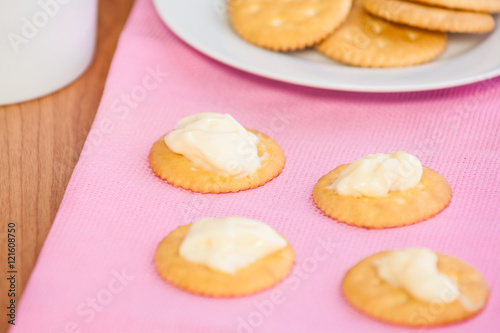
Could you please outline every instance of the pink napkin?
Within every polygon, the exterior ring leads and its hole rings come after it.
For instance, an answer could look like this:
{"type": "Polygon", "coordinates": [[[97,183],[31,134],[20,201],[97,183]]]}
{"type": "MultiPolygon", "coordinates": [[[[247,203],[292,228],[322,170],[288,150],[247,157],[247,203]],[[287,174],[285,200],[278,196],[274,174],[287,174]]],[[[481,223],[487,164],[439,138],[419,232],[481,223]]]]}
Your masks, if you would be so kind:
{"type": "MultiPolygon", "coordinates": [[[[150,0],[137,0],[115,56],[98,113],[55,220],[20,304],[16,325],[10,332],[239,332],[413,332],[417,330],[388,325],[365,317],[346,303],[339,289],[345,271],[363,258],[381,250],[417,246],[426,247],[461,258],[483,273],[491,289],[491,297],[484,311],[470,321],[432,330],[436,332],[500,332],[500,204],[500,150],[500,78],[456,89],[407,94],[365,94],[320,90],[281,83],[244,73],[221,64],[195,51],[174,36],[158,17],[150,0]],[[295,269],[287,280],[270,290],[248,297],[232,299],[217,299],[194,296],[165,283],[155,271],[153,258],[158,242],[176,227],[207,216],[219,217],[237,215],[264,220],[289,239],[298,254],[295,269]],[[198,194],[171,186],[154,175],[147,164],[150,146],[183,117],[198,112],[230,113],[242,124],[270,135],[281,145],[288,159],[282,175],[260,188],[233,194],[198,194]],[[413,226],[382,230],[366,230],[339,223],[323,215],[314,205],[311,192],[316,180],[339,164],[347,163],[367,154],[405,150],[419,157],[422,163],[440,172],[450,182],[454,195],[451,205],[436,217],[413,226]]],[[[439,313],[442,304],[438,302],[419,314],[424,320],[439,313]]]]}

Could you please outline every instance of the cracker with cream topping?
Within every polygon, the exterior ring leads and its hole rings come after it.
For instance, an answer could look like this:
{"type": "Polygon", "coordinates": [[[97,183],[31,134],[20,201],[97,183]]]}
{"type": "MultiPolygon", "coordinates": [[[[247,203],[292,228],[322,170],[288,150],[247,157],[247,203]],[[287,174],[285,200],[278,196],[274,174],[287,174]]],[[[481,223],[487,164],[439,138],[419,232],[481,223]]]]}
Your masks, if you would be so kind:
{"type": "Polygon", "coordinates": [[[244,39],[251,43],[261,47],[277,51],[286,51],[303,49],[319,42],[339,26],[346,18],[351,8],[352,0],[228,0],[228,10],[231,23],[235,31],[244,39]]]}
{"type": "Polygon", "coordinates": [[[326,215],[344,223],[360,227],[371,228],[381,228],[398,227],[413,224],[427,219],[435,215],[445,208],[450,203],[452,196],[452,191],[447,181],[436,171],[424,166],[422,177],[417,186],[403,191],[392,191],[385,197],[357,197],[337,194],[334,189],[328,188],[338,177],[341,171],[349,165],[341,165],[324,176],[318,181],[313,190],[313,198],[315,203],[326,215]]]}
{"type": "Polygon", "coordinates": [[[204,265],[190,262],[179,255],[179,249],[190,228],[191,224],[179,227],[166,236],[158,245],[155,256],[155,265],[158,272],[163,279],[181,289],[198,295],[218,297],[235,297],[253,294],[271,287],[283,280],[290,272],[294,264],[295,254],[292,246],[288,243],[286,247],[271,254],[245,267],[238,269],[234,275],[216,271],[204,265]]]}
{"type": "Polygon", "coordinates": [[[419,327],[437,326],[458,322],[474,316],[480,312],[486,304],[489,293],[489,289],[482,275],[473,267],[456,258],[437,253],[438,257],[437,267],[439,272],[447,275],[457,286],[461,295],[457,300],[447,303],[439,298],[430,302],[426,302],[415,299],[406,291],[401,288],[395,287],[382,280],[377,273],[376,262],[389,253],[387,250],[373,255],[362,260],[347,272],[342,283],[342,291],[346,299],[353,307],[372,318],[393,324],[406,326],[419,327]]]}
{"type": "Polygon", "coordinates": [[[149,156],[150,165],[155,174],[172,185],[196,192],[205,193],[218,193],[237,192],[243,190],[255,188],[264,184],[279,175],[283,169],[285,164],[285,156],[281,148],[274,140],[262,133],[252,130],[247,130],[258,136],[259,142],[257,145],[258,155],[261,159],[261,166],[257,171],[252,174],[244,176],[228,176],[211,171],[195,165],[183,155],[175,153],[169,149],[165,143],[163,135],[152,147],[149,156]]]}

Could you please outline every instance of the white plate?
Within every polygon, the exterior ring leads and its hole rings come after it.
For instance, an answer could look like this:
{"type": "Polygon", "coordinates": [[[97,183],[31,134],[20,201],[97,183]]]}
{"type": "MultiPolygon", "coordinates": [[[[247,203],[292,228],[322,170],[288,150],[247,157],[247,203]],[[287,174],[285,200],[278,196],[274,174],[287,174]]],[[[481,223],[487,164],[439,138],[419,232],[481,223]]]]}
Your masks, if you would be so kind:
{"type": "Polygon", "coordinates": [[[448,48],[444,54],[436,60],[428,64],[412,67],[392,69],[368,69],[346,66],[325,57],[312,50],[289,53],[272,52],[252,45],[237,36],[230,26],[225,9],[227,0],[153,0],[158,13],[169,28],[179,37],[192,47],[212,58],[235,68],[268,78],[300,85],[337,90],[372,92],[396,92],[430,90],[458,86],[491,78],[500,74],[500,19],[496,17],[497,28],[491,33],[483,35],[468,35],[458,34],[450,35],[448,48]]]}

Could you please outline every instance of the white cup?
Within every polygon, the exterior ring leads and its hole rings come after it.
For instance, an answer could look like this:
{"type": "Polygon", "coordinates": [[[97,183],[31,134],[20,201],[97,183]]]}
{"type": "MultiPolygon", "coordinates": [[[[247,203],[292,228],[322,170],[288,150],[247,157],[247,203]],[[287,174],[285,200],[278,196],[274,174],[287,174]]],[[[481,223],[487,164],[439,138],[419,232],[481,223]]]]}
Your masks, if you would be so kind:
{"type": "Polygon", "coordinates": [[[84,72],[92,60],[96,41],[97,11],[97,0],[0,0],[0,105],[15,103],[33,99],[48,94],[61,88],[71,82],[84,72]]]}

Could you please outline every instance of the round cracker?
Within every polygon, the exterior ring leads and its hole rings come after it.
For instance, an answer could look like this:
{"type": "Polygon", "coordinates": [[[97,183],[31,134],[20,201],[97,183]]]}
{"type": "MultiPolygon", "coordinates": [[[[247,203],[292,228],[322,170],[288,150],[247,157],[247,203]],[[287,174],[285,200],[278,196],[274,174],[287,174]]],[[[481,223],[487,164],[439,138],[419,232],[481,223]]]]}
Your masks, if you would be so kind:
{"type": "Polygon", "coordinates": [[[500,13],[500,0],[410,0],[412,1],[426,4],[436,6],[454,9],[469,11],[473,11],[489,13],[500,13]]]}
{"type": "Polygon", "coordinates": [[[218,297],[234,297],[247,295],[259,292],[273,286],[284,279],[290,272],[293,266],[295,258],[294,250],[288,242],[286,247],[236,271],[234,275],[228,274],[214,270],[204,265],[193,263],[179,256],[179,248],[189,230],[191,224],[179,227],[166,236],[158,245],[155,256],[155,266],[161,277],[168,282],[184,290],[198,295],[218,297]]]}
{"type": "Polygon", "coordinates": [[[374,15],[392,22],[403,24],[419,28],[435,31],[462,33],[484,33],[492,31],[496,25],[492,15],[484,13],[467,12],[435,7],[402,0],[363,0],[363,6],[368,12],[374,15]]]}
{"type": "Polygon", "coordinates": [[[429,303],[415,299],[403,289],[392,286],[379,278],[375,263],[390,252],[385,250],[362,260],[347,272],[342,283],[342,290],[345,297],[352,306],[370,317],[392,324],[417,327],[436,326],[458,322],[474,316],[482,310],[486,304],[489,293],[489,289],[482,275],[473,267],[456,258],[437,253],[438,257],[438,271],[450,277],[458,287],[462,298],[468,300],[470,308],[466,309],[460,299],[447,304],[439,298],[429,303]]]}
{"type": "Polygon", "coordinates": [[[379,198],[346,196],[338,194],[332,189],[327,188],[336,180],[340,173],[348,164],[336,168],[324,176],[318,181],[313,190],[313,198],[315,203],[326,215],[346,224],[367,228],[379,228],[399,227],[423,221],[435,215],[444,209],[450,203],[452,196],[451,189],[447,181],[436,171],[424,166],[422,177],[418,185],[405,191],[395,191],[389,192],[388,196],[379,198]]]}
{"type": "Polygon", "coordinates": [[[192,162],[182,155],[175,153],[168,148],[164,140],[164,135],[152,146],[149,156],[150,165],[155,174],[169,183],[175,186],[201,193],[218,193],[237,192],[243,190],[255,188],[264,184],[279,175],[284,168],[285,160],[285,156],[282,150],[274,140],[267,136],[255,130],[248,130],[258,136],[260,141],[257,145],[258,155],[261,159],[261,166],[255,173],[245,176],[227,176],[210,171],[194,165],[192,162]]]}
{"type": "Polygon", "coordinates": [[[303,49],[318,42],[327,36],[345,20],[351,8],[352,0],[228,0],[228,10],[231,23],[235,31],[244,39],[251,43],[261,47],[277,51],[286,51],[303,49]]]}
{"type": "Polygon", "coordinates": [[[336,31],[316,46],[317,51],[337,61],[350,65],[364,67],[400,67],[420,64],[428,62],[436,58],[446,49],[447,37],[445,33],[439,32],[433,32],[387,22],[367,14],[363,9],[360,1],[355,1],[354,6],[345,23],[336,31]]]}

